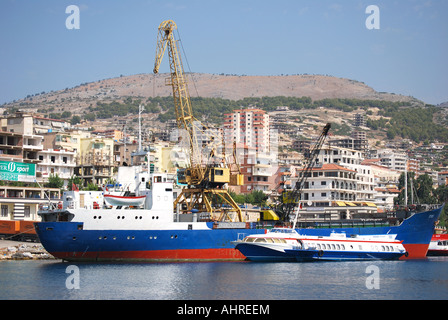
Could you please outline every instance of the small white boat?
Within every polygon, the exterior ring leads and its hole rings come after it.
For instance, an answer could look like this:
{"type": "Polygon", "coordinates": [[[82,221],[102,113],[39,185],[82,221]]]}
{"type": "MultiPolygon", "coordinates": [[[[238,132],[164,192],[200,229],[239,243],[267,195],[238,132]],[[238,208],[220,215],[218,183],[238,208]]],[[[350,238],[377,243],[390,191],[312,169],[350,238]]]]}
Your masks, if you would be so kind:
{"type": "Polygon", "coordinates": [[[406,251],[401,241],[395,239],[396,235],[387,234],[385,235],[372,235],[364,236],[356,235],[347,237],[345,233],[332,233],[328,236],[311,236],[299,235],[295,229],[286,229],[276,228],[265,234],[250,235],[241,240],[232,242],[235,246],[248,260],[255,261],[287,261],[342,260],[390,260],[399,259],[401,256],[406,255],[406,251]]]}
{"type": "Polygon", "coordinates": [[[146,196],[119,196],[107,194],[108,195],[104,195],[104,198],[109,205],[116,206],[138,206],[142,205],[145,201],[146,196]]]}

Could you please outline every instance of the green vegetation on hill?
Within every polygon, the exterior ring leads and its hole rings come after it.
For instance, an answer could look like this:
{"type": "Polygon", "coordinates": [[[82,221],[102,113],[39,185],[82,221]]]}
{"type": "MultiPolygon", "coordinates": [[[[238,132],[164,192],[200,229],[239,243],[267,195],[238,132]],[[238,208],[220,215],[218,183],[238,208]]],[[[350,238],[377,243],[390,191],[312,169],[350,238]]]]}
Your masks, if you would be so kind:
{"type": "MultiPolygon", "coordinates": [[[[445,126],[437,124],[433,121],[439,108],[429,105],[422,107],[409,106],[406,102],[394,102],[382,100],[336,99],[326,99],[313,101],[308,97],[289,97],[280,96],[276,97],[246,98],[237,101],[219,98],[210,98],[196,97],[191,99],[194,116],[204,122],[218,124],[222,124],[223,114],[232,112],[236,109],[252,106],[268,111],[274,111],[279,106],[286,106],[291,110],[314,109],[321,107],[328,109],[334,109],[346,112],[364,112],[367,116],[366,122],[367,126],[374,130],[385,130],[389,139],[393,139],[397,137],[410,139],[416,142],[433,141],[448,142],[448,130],[445,126]],[[369,118],[372,113],[371,108],[377,108],[380,119],[376,120],[369,118]]],[[[106,119],[115,115],[122,116],[130,114],[138,114],[138,107],[140,103],[144,104],[146,113],[158,113],[158,120],[164,122],[171,119],[175,119],[175,111],[173,97],[162,97],[148,98],[145,102],[141,99],[128,97],[121,102],[115,101],[109,103],[97,101],[96,106],[89,107],[89,113],[84,116],[85,119],[91,118],[106,119]]]]}

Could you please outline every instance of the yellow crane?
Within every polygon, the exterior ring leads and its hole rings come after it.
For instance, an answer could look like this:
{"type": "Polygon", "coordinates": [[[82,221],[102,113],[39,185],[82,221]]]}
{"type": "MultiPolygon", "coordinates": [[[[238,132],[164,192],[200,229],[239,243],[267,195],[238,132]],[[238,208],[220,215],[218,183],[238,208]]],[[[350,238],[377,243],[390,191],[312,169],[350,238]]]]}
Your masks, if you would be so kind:
{"type": "Polygon", "coordinates": [[[208,128],[194,118],[188,89],[187,80],[178,48],[177,41],[174,37],[174,31],[178,28],[173,20],[162,21],[158,28],[157,47],[154,69],[154,74],[158,74],[164,53],[168,49],[170,72],[170,77],[166,79],[165,84],[172,87],[177,125],[179,129],[184,129],[187,133],[189,144],[190,162],[187,168],[178,170],[178,182],[187,185],[174,202],[175,207],[180,203],[184,208],[184,212],[195,209],[199,212],[208,212],[212,220],[244,221],[241,210],[224,187],[229,184],[241,185],[243,180],[241,174],[232,174],[223,156],[218,162],[219,153],[213,148],[205,148],[211,144],[218,143],[213,135],[207,138],[207,142],[197,136],[206,133],[208,128]],[[202,150],[208,150],[208,154],[203,154],[202,150]]]}

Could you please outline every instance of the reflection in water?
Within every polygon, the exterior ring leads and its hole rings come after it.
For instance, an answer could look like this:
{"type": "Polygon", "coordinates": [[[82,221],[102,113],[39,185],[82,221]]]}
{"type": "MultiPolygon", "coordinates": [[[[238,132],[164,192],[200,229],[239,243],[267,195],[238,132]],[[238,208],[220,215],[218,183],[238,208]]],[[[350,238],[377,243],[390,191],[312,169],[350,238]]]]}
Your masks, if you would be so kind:
{"type": "Polygon", "coordinates": [[[249,300],[336,299],[448,299],[448,287],[447,258],[432,258],[427,260],[405,261],[352,262],[290,263],[211,262],[193,263],[102,263],[98,264],[86,263],[74,264],[79,267],[80,289],[66,289],[67,276],[66,267],[72,264],[55,261],[4,261],[0,263],[0,299],[128,299],[173,300],[249,300]],[[380,290],[369,290],[366,286],[366,280],[369,275],[366,271],[369,265],[377,265],[379,272],[380,290]]]}

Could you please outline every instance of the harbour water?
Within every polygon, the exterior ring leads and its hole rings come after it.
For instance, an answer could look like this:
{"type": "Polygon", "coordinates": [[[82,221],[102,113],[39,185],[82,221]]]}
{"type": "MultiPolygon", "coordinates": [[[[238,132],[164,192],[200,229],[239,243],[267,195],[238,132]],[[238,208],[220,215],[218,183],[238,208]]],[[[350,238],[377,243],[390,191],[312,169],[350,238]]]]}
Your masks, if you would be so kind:
{"type": "Polygon", "coordinates": [[[0,261],[0,300],[6,300],[55,300],[97,300],[205,300],[310,300],[320,299],[341,300],[406,300],[410,299],[429,300],[448,300],[448,257],[431,257],[423,260],[395,261],[293,263],[211,262],[189,263],[131,263],[97,264],[85,263],[73,264],[56,260],[34,261],[0,261]]]}

